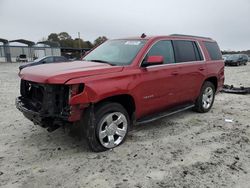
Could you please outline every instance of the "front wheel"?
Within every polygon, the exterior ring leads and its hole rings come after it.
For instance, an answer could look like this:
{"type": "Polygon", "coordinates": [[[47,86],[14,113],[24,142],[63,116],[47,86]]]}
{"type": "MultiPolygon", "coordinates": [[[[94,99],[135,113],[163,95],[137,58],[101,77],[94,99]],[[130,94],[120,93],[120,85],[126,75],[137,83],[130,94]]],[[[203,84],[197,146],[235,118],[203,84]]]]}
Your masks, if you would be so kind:
{"type": "Polygon", "coordinates": [[[87,122],[84,126],[86,130],[86,134],[87,140],[91,150],[98,152],[99,152],[114,148],[123,143],[127,135],[130,122],[129,116],[127,112],[121,104],[117,103],[102,103],[104,104],[97,105],[96,109],[94,111],[94,117],[95,121],[84,121],[87,122]]]}
{"type": "Polygon", "coordinates": [[[201,89],[200,95],[196,101],[195,106],[195,110],[201,113],[203,113],[208,112],[211,108],[213,104],[215,95],[215,89],[214,84],[208,81],[205,81],[201,89]]]}

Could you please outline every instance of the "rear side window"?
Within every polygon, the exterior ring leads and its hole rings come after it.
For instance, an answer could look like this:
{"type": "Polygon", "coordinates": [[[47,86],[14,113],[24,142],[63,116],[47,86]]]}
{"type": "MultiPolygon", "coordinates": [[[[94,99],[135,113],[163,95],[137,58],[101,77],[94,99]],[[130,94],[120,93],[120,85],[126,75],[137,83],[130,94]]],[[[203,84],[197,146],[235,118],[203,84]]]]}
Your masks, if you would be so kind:
{"type": "Polygon", "coordinates": [[[52,63],[53,61],[53,57],[48,57],[43,60],[45,63],[52,63]]]}
{"type": "Polygon", "coordinates": [[[55,57],[55,62],[64,62],[65,60],[65,58],[61,57],[55,57]]]}
{"type": "Polygon", "coordinates": [[[173,43],[175,52],[176,62],[179,63],[184,62],[199,61],[203,60],[203,58],[201,54],[200,50],[197,45],[194,41],[188,41],[177,40],[173,41],[173,43]]]}
{"type": "Polygon", "coordinates": [[[220,50],[219,47],[216,42],[204,42],[206,48],[210,56],[211,60],[222,60],[222,55],[220,50]]]}
{"type": "Polygon", "coordinates": [[[173,63],[175,61],[174,58],[174,53],[172,45],[172,42],[167,40],[163,40],[165,41],[160,41],[153,45],[149,52],[148,52],[147,56],[163,56],[164,58],[164,64],[171,63],[173,63]]]}

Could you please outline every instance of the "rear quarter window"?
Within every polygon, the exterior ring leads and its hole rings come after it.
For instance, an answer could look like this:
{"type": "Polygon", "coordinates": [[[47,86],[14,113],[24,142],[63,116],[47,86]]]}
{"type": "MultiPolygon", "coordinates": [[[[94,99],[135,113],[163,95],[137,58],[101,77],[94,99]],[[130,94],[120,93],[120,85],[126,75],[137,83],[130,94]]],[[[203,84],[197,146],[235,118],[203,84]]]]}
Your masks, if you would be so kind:
{"type": "Polygon", "coordinates": [[[55,62],[64,62],[66,59],[62,57],[55,57],[55,62]]]}
{"type": "Polygon", "coordinates": [[[206,48],[210,56],[211,60],[222,60],[222,55],[218,45],[216,42],[204,42],[206,48]]]}

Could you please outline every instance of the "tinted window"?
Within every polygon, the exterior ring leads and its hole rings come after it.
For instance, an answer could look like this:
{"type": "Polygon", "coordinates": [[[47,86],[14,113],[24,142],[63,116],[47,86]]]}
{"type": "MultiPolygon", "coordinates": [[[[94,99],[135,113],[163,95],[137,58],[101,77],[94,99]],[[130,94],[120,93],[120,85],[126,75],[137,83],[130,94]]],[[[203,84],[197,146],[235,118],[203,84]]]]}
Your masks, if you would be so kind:
{"type": "Polygon", "coordinates": [[[173,50],[172,43],[171,41],[160,41],[158,42],[152,46],[152,47],[148,53],[147,56],[162,56],[164,57],[164,61],[165,65],[167,63],[173,63],[174,61],[174,54],[173,50]]]}
{"type": "Polygon", "coordinates": [[[204,43],[209,54],[212,60],[220,60],[222,59],[222,55],[220,50],[216,42],[204,42],[204,43]]]}
{"type": "Polygon", "coordinates": [[[198,61],[203,60],[203,58],[198,47],[197,46],[195,42],[191,41],[187,41],[175,40],[177,41],[173,41],[175,51],[176,61],[177,63],[182,62],[198,61]]]}
{"type": "Polygon", "coordinates": [[[43,60],[45,63],[52,63],[53,61],[53,57],[48,57],[43,60]]]}
{"type": "Polygon", "coordinates": [[[65,58],[61,57],[55,57],[55,62],[64,62],[65,60],[65,58]]]}

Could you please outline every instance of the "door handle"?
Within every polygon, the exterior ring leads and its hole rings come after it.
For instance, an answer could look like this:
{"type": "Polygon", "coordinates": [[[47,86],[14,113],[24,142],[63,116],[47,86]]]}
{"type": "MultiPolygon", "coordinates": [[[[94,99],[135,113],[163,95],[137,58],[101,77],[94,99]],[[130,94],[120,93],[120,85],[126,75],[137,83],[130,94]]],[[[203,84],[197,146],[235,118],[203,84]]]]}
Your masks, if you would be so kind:
{"type": "Polygon", "coordinates": [[[201,67],[198,69],[201,71],[205,70],[205,68],[201,67]]]}
{"type": "Polygon", "coordinates": [[[175,71],[170,74],[175,76],[179,74],[177,71],[175,71]]]}

